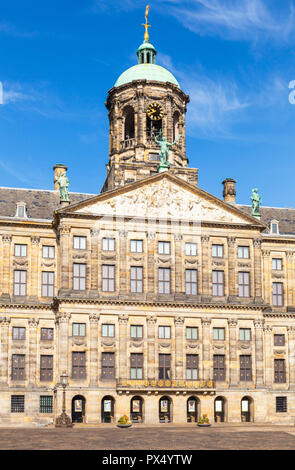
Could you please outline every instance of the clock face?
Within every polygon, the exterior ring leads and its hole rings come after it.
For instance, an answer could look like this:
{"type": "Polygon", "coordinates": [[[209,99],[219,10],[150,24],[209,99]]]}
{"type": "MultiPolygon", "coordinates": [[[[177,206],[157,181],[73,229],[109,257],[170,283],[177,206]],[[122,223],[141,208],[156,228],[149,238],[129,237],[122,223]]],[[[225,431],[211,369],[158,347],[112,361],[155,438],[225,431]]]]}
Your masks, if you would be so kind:
{"type": "Polygon", "coordinates": [[[147,107],[147,111],[146,112],[148,116],[151,120],[153,120],[157,121],[163,118],[164,114],[162,107],[157,103],[152,103],[147,107]]]}

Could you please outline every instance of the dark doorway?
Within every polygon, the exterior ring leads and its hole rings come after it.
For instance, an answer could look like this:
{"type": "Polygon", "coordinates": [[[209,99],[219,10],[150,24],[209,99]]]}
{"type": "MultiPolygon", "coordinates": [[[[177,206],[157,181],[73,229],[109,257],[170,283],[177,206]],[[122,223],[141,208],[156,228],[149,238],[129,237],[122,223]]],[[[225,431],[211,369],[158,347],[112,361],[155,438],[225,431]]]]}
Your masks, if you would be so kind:
{"type": "Polygon", "coordinates": [[[136,396],[132,398],[130,404],[130,411],[131,421],[134,422],[143,422],[143,401],[142,397],[138,396],[136,396]]]}
{"type": "Polygon", "coordinates": [[[85,419],[85,405],[86,401],[84,397],[80,395],[78,395],[72,398],[72,422],[75,423],[83,423],[85,419]]]}
{"type": "Polygon", "coordinates": [[[198,406],[199,400],[195,397],[191,396],[193,397],[189,397],[187,401],[187,422],[197,422],[198,418],[198,406]]]}
{"type": "Polygon", "coordinates": [[[171,421],[171,401],[169,397],[165,396],[163,397],[161,397],[159,401],[159,422],[162,423],[170,423],[171,421]]]}
{"type": "Polygon", "coordinates": [[[114,420],[114,398],[111,396],[106,396],[102,399],[101,406],[101,419],[102,423],[112,423],[114,420]]]}

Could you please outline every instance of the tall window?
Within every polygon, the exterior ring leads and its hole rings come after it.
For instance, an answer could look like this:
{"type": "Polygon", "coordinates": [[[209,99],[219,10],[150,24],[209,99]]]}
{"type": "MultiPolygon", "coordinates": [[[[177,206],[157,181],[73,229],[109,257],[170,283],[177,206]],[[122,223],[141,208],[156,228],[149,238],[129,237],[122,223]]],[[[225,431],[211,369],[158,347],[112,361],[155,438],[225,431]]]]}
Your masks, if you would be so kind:
{"type": "Polygon", "coordinates": [[[283,334],[274,334],[274,346],[284,346],[285,344],[285,335],[283,334]]]}
{"type": "Polygon", "coordinates": [[[84,236],[74,236],[73,239],[73,248],[76,249],[81,250],[85,250],[86,248],[86,237],[84,236]]]}
{"type": "Polygon", "coordinates": [[[283,283],[279,282],[274,282],[273,285],[273,305],[276,306],[283,306],[283,283]]]}
{"type": "Polygon", "coordinates": [[[213,328],[213,339],[216,340],[225,340],[225,330],[224,328],[220,328],[217,327],[213,328]]]}
{"type": "Polygon", "coordinates": [[[14,413],[23,413],[24,411],[24,403],[25,399],[24,395],[12,395],[11,398],[11,412],[14,413]]]}
{"type": "Polygon", "coordinates": [[[197,244],[195,243],[194,243],[189,242],[185,243],[185,254],[189,256],[196,256],[197,254],[197,244]]]}
{"type": "Polygon", "coordinates": [[[158,244],[158,254],[170,254],[170,242],[166,241],[159,241],[158,244]]]}
{"type": "Polygon", "coordinates": [[[41,355],[40,360],[40,381],[52,381],[53,379],[53,356],[51,355],[41,355]]]}
{"type": "Polygon", "coordinates": [[[170,294],[170,268],[159,268],[158,271],[158,288],[159,294],[170,294]]]}
{"type": "Polygon", "coordinates": [[[130,251],[133,253],[142,253],[143,251],[143,240],[131,240],[130,243],[130,251]]]}
{"type": "Polygon", "coordinates": [[[197,380],[198,378],[198,355],[192,354],[187,354],[186,357],[186,378],[189,380],[197,380]]]}
{"type": "Polygon", "coordinates": [[[26,331],[25,327],[13,327],[12,334],[12,338],[15,340],[25,340],[25,331],[26,331]]]}
{"type": "Polygon", "coordinates": [[[274,382],[277,383],[284,383],[286,382],[286,378],[285,361],[284,359],[275,359],[274,362],[274,382]]]}
{"type": "Polygon", "coordinates": [[[168,381],[171,377],[171,355],[169,354],[159,354],[159,378],[160,380],[165,379],[163,380],[168,379],[168,381]]]}
{"type": "Polygon", "coordinates": [[[252,365],[251,356],[249,355],[240,355],[240,381],[251,381],[252,379],[252,365]]]}
{"type": "Polygon", "coordinates": [[[109,353],[106,352],[102,353],[102,380],[111,380],[115,379],[115,354],[113,353],[109,353]]]}
{"type": "Polygon", "coordinates": [[[223,245],[221,245],[213,244],[212,247],[212,255],[213,257],[217,257],[221,258],[223,257],[223,253],[224,249],[223,245]]]}
{"type": "Polygon", "coordinates": [[[42,396],[41,394],[40,399],[40,413],[53,413],[53,397],[51,396],[42,396]]]}
{"type": "Polygon", "coordinates": [[[78,263],[74,263],[73,266],[73,289],[76,290],[86,290],[86,264],[78,263]]]}
{"type": "Polygon", "coordinates": [[[42,297],[53,297],[54,295],[54,273],[52,272],[42,272],[42,297]]]}
{"type": "Polygon", "coordinates": [[[124,115],[124,140],[126,140],[133,139],[135,134],[134,115],[134,111],[132,107],[131,106],[127,106],[124,110],[123,117],[124,115]]]}
{"type": "Polygon", "coordinates": [[[239,272],[238,275],[239,296],[240,297],[249,297],[250,295],[250,273],[248,272],[239,272]]]}
{"type": "Polygon", "coordinates": [[[240,328],[239,331],[239,339],[242,341],[250,341],[251,339],[251,329],[249,328],[240,328]]]}
{"type": "Polygon", "coordinates": [[[188,327],[190,326],[186,327],[186,339],[193,339],[197,340],[198,338],[198,328],[196,327],[188,327]]]}
{"type": "Polygon", "coordinates": [[[102,324],[102,337],[114,337],[115,335],[115,325],[113,324],[102,324]]]}
{"type": "Polygon", "coordinates": [[[186,274],[186,294],[189,295],[197,295],[197,270],[193,269],[186,269],[185,276],[186,274]]]}
{"type": "Polygon", "coordinates": [[[115,291],[115,266],[113,265],[102,265],[102,291],[107,292],[111,292],[115,291]]]}
{"type": "Polygon", "coordinates": [[[225,356],[223,355],[213,355],[213,379],[216,381],[225,381],[225,356]]]}
{"type": "Polygon", "coordinates": [[[12,380],[25,380],[25,355],[19,354],[13,354],[12,357],[12,380]]]}
{"type": "Polygon", "coordinates": [[[131,353],[130,360],[130,378],[133,379],[142,379],[143,377],[143,354],[141,353],[131,353]]]}
{"type": "Polygon", "coordinates": [[[139,325],[131,325],[130,330],[130,334],[132,339],[142,339],[143,337],[143,326],[139,325]]]}
{"type": "Polygon", "coordinates": [[[77,380],[86,378],[86,353],[84,352],[72,352],[72,378],[77,380]]]}
{"type": "Polygon", "coordinates": [[[224,296],[224,272],[222,271],[212,271],[212,295],[215,296],[224,296]]]}
{"type": "Polygon", "coordinates": [[[26,257],[27,255],[27,245],[25,244],[15,244],[14,247],[14,256],[19,257],[26,257]]]}
{"type": "Polygon", "coordinates": [[[272,270],[277,270],[281,271],[282,269],[282,259],[278,258],[273,258],[272,261],[272,270]]]}
{"type": "Polygon", "coordinates": [[[42,249],[42,257],[45,258],[54,258],[55,256],[55,247],[53,246],[43,246],[42,249]]]}
{"type": "Polygon", "coordinates": [[[132,293],[142,293],[143,291],[143,267],[141,267],[135,266],[137,267],[132,266],[130,269],[130,289],[132,293]]]}
{"type": "Polygon", "coordinates": [[[114,251],[115,249],[115,239],[113,238],[103,238],[102,241],[102,250],[105,251],[114,251]]]}
{"type": "Polygon", "coordinates": [[[248,260],[249,256],[249,246],[238,246],[238,258],[242,258],[243,259],[247,258],[248,260]]]}
{"type": "Polygon", "coordinates": [[[85,337],[86,333],[86,324],[84,323],[73,323],[72,326],[72,335],[75,337],[85,337]]]}
{"type": "Polygon", "coordinates": [[[171,327],[169,326],[159,326],[158,331],[158,335],[159,339],[170,339],[171,337],[171,327]]]}
{"type": "Polygon", "coordinates": [[[278,396],[280,397],[276,397],[276,412],[287,412],[287,397],[285,396],[278,396]]]}
{"type": "Polygon", "coordinates": [[[15,270],[14,273],[14,295],[17,296],[26,296],[27,275],[27,271],[19,270],[15,270]]]}
{"type": "Polygon", "coordinates": [[[41,328],[41,341],[52,341],[53,339],[53,328],[41,328]]]}

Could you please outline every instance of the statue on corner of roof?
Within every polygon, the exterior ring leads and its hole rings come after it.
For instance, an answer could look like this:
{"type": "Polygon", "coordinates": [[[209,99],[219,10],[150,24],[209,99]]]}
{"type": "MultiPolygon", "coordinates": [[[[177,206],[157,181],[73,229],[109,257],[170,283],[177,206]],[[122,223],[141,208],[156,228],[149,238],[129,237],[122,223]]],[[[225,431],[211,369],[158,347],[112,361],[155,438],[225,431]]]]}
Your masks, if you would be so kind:
{"type": "Polygon", "coordinates": [[[252,189],[252,194],[251,198],[252,204],[252,210],[251,214],[252,216],[260,219],[261,214],[260,213],[260,206],[262,199],[262,197],[258,195],[258,189],[256,188],[254,189],[252,189]]]}
{"type": "Polygon", "coordinates": [[[162,136],[162,131],[161,129],[157,136],[161,138],[161,140],[158,140],[156,135],[155,137],[155,141],[160,147],[159,155],[160,159],[160,164],[158,170],[159,174],[160,173],[169,169],[171,165],[169,161],[168,160],[168,155],[171,147],[177,143],[178,141],[182,136],[180,135],[171,143],[167,141],[165,137],[162,136]]]}
{"type": "Polygon", "coordinates": [[[60,175],[60,176],[55,178],[55,182],[57,182],[59,186],[60,198],[60,203],[65,202],[70,202],[68,189],[69,183],[69,181],[66,174],[66,171],[63,171],[60,175]]]}

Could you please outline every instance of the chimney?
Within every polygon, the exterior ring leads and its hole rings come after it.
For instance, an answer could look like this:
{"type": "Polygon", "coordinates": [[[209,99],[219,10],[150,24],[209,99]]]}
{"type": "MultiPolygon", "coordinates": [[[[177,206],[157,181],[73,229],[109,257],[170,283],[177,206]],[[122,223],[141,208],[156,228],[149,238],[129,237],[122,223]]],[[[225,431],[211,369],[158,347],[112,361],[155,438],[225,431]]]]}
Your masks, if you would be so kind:
{"type": "Polygon", "coordinates": [[[53,167],[54,173],[54,188],[55,190],[59,190],[59,186],[56,180],[56,177],[60,177],[60,176],[63,171],[67,171],[68,167],[62,164],[57,164],[53,167]]]}
{"type": "Polygon", "coordinates": [[[230,178],[226,178],[222,183],[224,187],[223,192],[224,202],[231,204],[236,204],[236,198],[235,200],[236,195],[236,191],[235,186],[236,181],[234,179],[230,178]]]}

